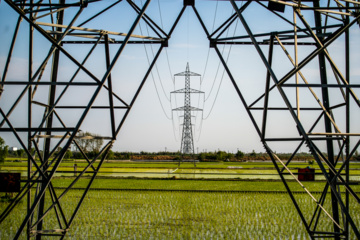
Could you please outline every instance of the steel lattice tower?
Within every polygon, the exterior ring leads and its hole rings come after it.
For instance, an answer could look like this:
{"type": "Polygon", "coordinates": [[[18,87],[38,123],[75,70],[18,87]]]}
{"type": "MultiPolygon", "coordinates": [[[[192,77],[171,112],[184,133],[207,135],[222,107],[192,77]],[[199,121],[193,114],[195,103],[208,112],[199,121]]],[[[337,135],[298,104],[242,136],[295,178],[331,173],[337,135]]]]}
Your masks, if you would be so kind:
{"type": "Polygon", "coordinates": [[[183,124],[182,137],[180,151],[184,154],[194,154],[194,145],[193,136],[192,125],[191,121],[192,115],[191,116],[192,111],[202,111],[202,109],[196,108],[191,106],[191,94],[194,93],[203,93],[203,92],[190,88],[190,76],[196,76],[200,77],[201,75],[196,73],[190,72],[189,65],[187,62],[186,71],[173,75],[176,76],[185,76],[185,88],[181,89],[171,92],[172,93],[184,93],[184,106],[172,110],[175,111],[183,111],[183,124]]]}
{"type": "MultiPolygon", "coordinates": [[[[11,135],[26,152],[28,166],[20,191],[0,214],[0,225],[14,215],[13,210],[26,198],[26,209],[23,213],[21,225],[13,227],[17,230],[14,239],[52,237],[63,239],[70,230],[82,204],[109,151],[115,141],[163,49],[171,46],[169,40],[186,10],[193,10],[211,48],[222,64],[239,100],[233,106],[242,105],[287,191],[310,238],[360,239],[359,223],[355,218],[360,202],[360,197],[353,185],[358,184],[349,168],[360,144],[359,118],[360,110],[358,75],[359,43],[360,2],[352,0],[316,0],[288,1],[268,0],[258,1],[230,0],[218,1],[235,11],[221,19],[215,30],[205,24],[202,17],[210,12],[197,12],[201,8],[216,1],[199,1],[195,7],[195,0],[186,0],[175,8],[176,19],[166,28],[160,26],[160,19],[152,19],[148,6],[155,1],[147,0],[142,4],[132,0],[123,1],[77,0],[2,0],[0,7],[6,6],[17,18],[6,19],[12,32],[0,35],[8,44],[1,42],[1,48],[6,48],[7,55],[0,67],[0,132],[11,135]],[[123,77],[118,77],[114,82],[115,72],[122,67],[123,51],[143,45],[157,46],[157,50],[141,75],[136,77],[138,81],[133,94],[125,99],[123,89],[127,92],[130,86],[127,82],[120,84],[123,77]],[[77,174],[62,192],[54,191],[53,180],[60,171],[66,152],[73,145],[82,155],[87,164],[77,174]],[[102,121],[94,124],[95,128],[109,128],[107,132],[95,137],[104,139],[105,143],[96,156],[88,156],[79,143],[84,122],[94,120],[91,114],[101,112],[102,121]],[[314,157],[317,177],[322,178],[320,195],[307,183],[297,178],[295,157],[303,146],[314,157]],[[63,206],[69,192],[80,179],[88,181],[86,187],[74,208],[64,211],[63,206]],[[252,49],[249,53],[232,56],[233,62],[229,63],[220,48],[224,45],[243,50],[252,49]],[[280,159],[276,152],[278,145],[293,143],[290,148],[291,154],[287,159],[280,159]],[[126,11],[126,21],[113,21],[113,11],[126,11]],[[140,22],[152,29],[146,36],[138,31],[140,22]],[[226,34],[238,22],[242,29],[231,37],[226,34]],[[300,191],[310,199],[310,203],[299,201],[295,193],[300,191]],[[87,64],[97,52],[96,64],[87,64]],[[111,24],[116,24],[119,30],[115,32],[111,24]],[[69,69],[62,71],[63,65],[70,65],[69,69]],[[256,57],[260,61],[253,63],[251,57],[256,57]],[[263,76],[255,75],[262,71],[263,76]],[[133,18],[128,19],[130,11],[133,18]],[[20,55],[23,61],[17,61],[20,55]],[[289,180],[297,184],[289,184],[289,180]],[[103,101],[98,103],[100,96],[103,101]]],[[[123,73],[140,73],[138,69],[123,69],[123,73]]],[[[183,94],[186,90],[177,90],[183,94]]]]}

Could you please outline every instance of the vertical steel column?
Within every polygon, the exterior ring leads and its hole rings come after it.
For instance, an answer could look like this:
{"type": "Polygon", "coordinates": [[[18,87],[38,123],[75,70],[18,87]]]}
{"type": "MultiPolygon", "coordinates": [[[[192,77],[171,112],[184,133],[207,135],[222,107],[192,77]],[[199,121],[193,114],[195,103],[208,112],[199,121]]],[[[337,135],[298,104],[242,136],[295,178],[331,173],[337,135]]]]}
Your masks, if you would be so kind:
{"type": "MultiPolygon", "coordinates": [[[[112,139],[114,140],[116,139],[115,126],[115,120],[114,111],[113,98],[112,83],[111,74],[109,74],[108,81],[108,90],[109,100],[110,110],[109,108],[110,114],[110,119],[111,127],[112,139]]],[[[108,34],[105,34],[104,39],[105,37],[105,49],[106,67],[109,68],[110,64],[110,58],[109,43],[109,39],[108,34]]]]}
{"type": "MultiPolygon", "coordinates": [[[[339,224],[339,211],[338,202],[335,194],[338,194],[333,191],[337,188],[336,184],[337,182],[336,178],[334,182],[328,183],[334,186],[331,189],[331,193],[332,211],[333,219],[339,224]]],[[[325,85],[328,83],[327,78],[325,57],[324,50],[318,54],[320,76],[321,84],[325,85]]],[[[322,28],[322,21],[320,12],[314,11],[315,24],[316,28],[316,33],[319,37],[319,39],[321,42],[325,39],[322,37],[320,37],[322,33],[321,26],[322,28]]],[[[335,168],[334,148],[332,139],[327,139],[326,141],[328,160],[335,168]]],[[[322,93],[323,104],[327,112],[331,112],[329,99],[329,95],[327,86],[321,87],[322,93]]],[[[328,134],[332,132],[332,128],[330,119],[325,114],[324,116],[325,130],[328,134]]],[[[341,233],[339,226],[333,223],[334,231],[336,233],[341,233]]],[[[319,7],[320,5],[319,0],[314,0],[314,7],[319,7]]],[[[329,174],[330,180],[336,175],[329,170],[329,174]]],[[[335,239],[340,239],[340,235],[335,235],[335,239]]]]}
{"type": "MultiPolygon", "coordinates": [[[[28,139],[28,152],[32,153],[31,152],[32,140],[31,132],[30,130],[32,126],[32,87],[30,84],[32,77],[32,71],[33,49],[33,33],[34,29],[32,25],[29,25],[29,46],[28,79],[29,84],[28,93],[28,129],[29,127],[27,139],[28,139]]],[[[28,156],[27,167],[27,177],[28,183],[30,182],[32,165],[31,158],[30,160],[31,156],[28,156]]],[[[27,194],[27,212],[29,213],[31,206],[31,202],[32,194],[31,187],[29,187],[29,190],[27,194]]],[[[27,234],[26,232],[27,239],[30,239],[31,234],[30,232],[32,223],[31,219],[27,224],[27,234]]],[[[30,13],[30,19],[32,19],[34,13],[30,13]]],[[[31,0],[31,4],[33,4],[33,0],[31,0]]],[[[32,11],[32,6],[31,9],[32,11]]]]}
{"type": "MultiPolygon", "coordinates": [[[[293,9],[293,13],[294,31],[294,59],[295,62],[294,67],[297,68],[298,66],[298,40],[297,27],[296,18],[297,18],[295,9],[293,9]]],[[[299,120],[300,118],[300,110],[299,91],[299,87],[296,87],[296,102],[297,116],[299,120]]],[[[296,72],[295,75],[295,83],[298,84],[299,84],[299,72],[296,72]]],[[[299,3],[300,5],[300,2],[299,3]]]]}
{"type": "MultiPolygon", "coordinates": [[[[46,122],[46,129],[47,127],[46,135],[52,135],[51,129],[53,125],[53,119],[54,115],[52,110],[50,113],[51,107],[55,104],[56,86],[56,82],[57,82],[60,53],[59,49],[57,47],[53,54],[51,74],[50,78],[53,83],[49,88],[48,104],[46,108],[46,112],[44,116],[48,115],[46,122]]],[[[51,138],[46,138],[44,144],[44,152],[43,156],[44,162],[43,171],[45,172],[48,167],[48,161],[47,161],[50,157],[51,142],[51,138]]],[[[38,207],[38,220],[41,219],[44,213],[44,208],[45,204],[46,194],[45,188],[47,188],[47,184],[40,183],[40,189],[44,189],[44,193],[41,198],[40,203],[38,207]]],[[[63,25],[64,11],[57,12],[57,24],[63,25]]],[[[43,220],[41,220],[36,227],[38,232],[42,230],[43,226],[43,220]]],[[[41,240],[42,237],[40,233],[36,235],[36,240],[41,240]]],[[[61,32],[63,28],[57,27],[55,31],[61,32]]],[[[53,38],[57,41],[60,36],[56,34],[53,38]]],[[[66,0],[61,0],[59,4],[64,4],[66,0]]],[[[42,177],[41,180],[48,181],[42,177]]]]}
{"type": "MultiPolygon", "coordinates": [[[[346,80],[350,85],[350,35],[349,30],[348,28],[345,32],[345,76],[346,80]]],[[[349,88],[346,88],[346,93],[345,97],[346,105],[346,132],[350,134],[350,93],[349,88]]],[[[350,136],[346,136],[346,141],[345,150],[346,158],[347,160],[350,156],[350,136]]],[[[344,230],[346,239],[349,239],[349,223],[348,218],[344,219],[344,230]]],[[[345,167],[345,174],[346,172],[345,180],[348,184],[350,180],[349,176],[350,168],[350,163],[348,160],[345,167]]],[[[345,204],[346,208],[349,212],[350,209],[349,197],[349,191],[346,191],[345,196],[345,204]]],[[[350,21],[348,14],[345,18],[345,25],[348,25],[350,21]]],[[[345,7],[349,7],[350,4],[347,2],[345,7]]]]}
{"type": "MultiPolygon", "coordinates": [[[[268,108],[269,96],[270,81],[271,79],[270,73],[271,72],[267,71],[265,89],[264,103],[263,118],[262,127],[261,138],[262,142],[265,142],[266,127],[267,119],[268,108]]],[[[272,65],[273,50],[274,40],[274,34],[271,34],[269,45],[269,46],[268,60],[270,68],[272,65]]]]}

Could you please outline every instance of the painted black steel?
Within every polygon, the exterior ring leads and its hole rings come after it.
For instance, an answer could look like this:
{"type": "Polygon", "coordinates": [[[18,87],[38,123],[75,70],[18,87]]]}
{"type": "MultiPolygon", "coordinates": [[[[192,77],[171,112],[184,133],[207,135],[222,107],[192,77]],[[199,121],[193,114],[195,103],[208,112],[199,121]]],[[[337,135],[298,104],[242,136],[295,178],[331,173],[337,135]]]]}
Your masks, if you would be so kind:
{"type": "Polygon", "coordinates": [[[359,227],[353,219],[354,214],[350,201],[360,204],[360,199],[357,193],[353,190],[350,169],[351,159],[360,145],[359,134],[351,131],[351,113],[353,104],[360,108],[360,101],[355,91],[360,85],[350,81],[351,57],[350,40],[350,27],[359,23],[360,17],[359,13],[360,5],[355,1],[345,1],[341,4],[337,1],[329,1],[329,6],[317,0],[296,1],[244,1],[226,0],[235,12],[229,16],[212,32],[206,26],[194,0],[185,0],[174,22],[167,32],[145,12],[151,0],[144,1],[141,7],[131,0],[112,2],[75,27],[81,27],[102,16],[121,2],[130,6],[137,15],[128,32],[118,39],[112,39],[109,31],[103,30],[76,33],[74,22],[88,6],[99,1],[72,1],[60,0],[53,3],[49,1],[18,1],[4,0],[1,4],[8,4],[19,16],[17,20],[0,82],[0,101],[6,101],[2,95],[8,87],[16,86],[20,90],[14,102],[6,111],[0,107],[0,132],[12,133],[28,156],[27,178],[15,198],[0,215],[0,224],[5,221],[12,211],[22,199],[27,198],[27,210],[26,215],[14,239],[19,239],[26,230],[27,239],[35,238],[40,239],[47,236],[56,236],[63,240],[74,221],[83,201],[136,101],[164,47],[170,46],[169,40],[187,8],[193,10],[209,42],[210,48],[215,51],[229,78],[266,151],[269,155],[311,239],[323,237],[337,239],[350,239],[350,230],[356,238],[360,239],[359,227]],[[135,46],[149,44],[159,47],[131,100],[127,102],[114,91],[112,73],[115,65],[122,56],[124,49],[131,44],[135,46]],[[263,92],[253,100],[248,100],[243,93],[247,90],[241,88],[230,67],[219,49],[222,45],[231,45],[235,47],[253,47],[260,58],[266,71],[264,78],[263,92]],[[101,110],[108,112],[111,135],[97,137],[107,141],[95,157],[90,157],[80,144],[79,130],[86,118],[87,120],[90,110],[101,110]],[[318,199],[304,185],[291,170],[294,158],[303,146],[311,152],[320,171],[314,175],[324,177],[326,182],[318,199]],[[71,146],[75,147],[86,161],[87,165],[83,170],[77,172],[71,184],[60,194],[55,191],[52,181],[62,162],[66,152],[71,146]],[[28,77],[20,81],[8,81],[8,75],[22,21],[27,23],[29,36],[28,49],[28,77]],[[245,15],[254,6],[262,8],[272,15],[286,22],[292,28],[288,30],[274,31],[273,29],[255,34],[245,15]],[[298,134],[286,137],[278,136],[267,136],[270,112],[288,112],[298,134]],[[66,195],[83,176],[91,174],[88,185],[84,190],[75,209],[68,216],[63,209],[61,203],[66,195]],[[317,206],[310,216],[306,215],[287,180],[290,174],[317,206]],[[90,99],[86,103],[60,104],[70,88],[75,86],[93,88],[90,99]],[[104,47],[106,72],[98,78],[86,64],[88,59],[98,47],[104,47]],[[345,36],[345,74],[343,74],[327,50],[341,36],[345,36]],[[32,63],[34,59],[34,33],[39,34],[52,45],[35,70],[32,63]],[[285,75],[279,75],[274,71],[275,47],[280,47],[289,59],[293,67],[285,75]],[[288,90],[309,90],[319,105],[301,106],[298,100],[292,102],[288,90]],[[68,82],[58,81],[62,55],[75,65],[77,69],[68,82]],[[27,125],[19,127],[13,124],[11,117],[21,102],[27,100],[27,125]],[[310,62],[317,58],[320,82],[310,84],[301,72],[310,62]],[[296,142],[295,149],[286,161],[279,159],[271,144],[296,142]],[[78,60],[64,47],[64,45],[92,45],[82,62],[78,60]],[[74,126],[67,126],[58,111],[81,110],[81,115],[74,126]],[[314,49],[299,62],[292,59],[286,48],[288,46],[314,49]],[[156,36],[131,36],[141,20],[156,36]],[[225,33],[237,22],[241,24],[246,34],[223,37],[225,33]],[[345,110],[345,131],[341,132],[335,120],[337,110],[345,110]],[[42,86],[48,88],[48,100],[46,104],[33,98],[42,86]],[[45,31],[37,21],[45,16],[51,17],[52,31],[45,31]],[[52,211],[55,215],[58,229],[43,229],[52,211]],[[297,111],[310,113],[317,118],[307,126],[300,117],[297,111]],[[108,105],[94,105],[95,101],[101,91],[105,91],[108,99],[108,105]],[[345,101],[333,104],[330,90],[341,91],[345,101]],[[279,93],[283,105],[273,107],[270,95],[275,92],[279,93]],[[33,123],[35,105],[45,110],[39,122],[33,123]],[[324,217],[332,223],[332,231],[325,231],[319,227],[324,217]],[[302,24],[296,23],[285,15],[287,11],[292,11],[302,24]],[[50,81],[42,81],[45,69],[50,66],[51,70],[50,81]],[[82,72],[91,80],[79,82],[74,80],[82,72]],[[120,121],[116,122],[115,111],[125,111],[120,121]],[[330,83],[329,65],[338,84],[330,83]],[[300,76],[304,82],[294,84],[290,79],[300,76]],[[260,122],[255,118],[254,111],[262,111],[260,122]],[[66,16],[67,9],[75,10],[70,20],[66,16]],[[321,151],[320,144],[326,145],[326,154],[321,151]],[[336,20],[338,24],[328,24],[329,18],[336,20]],[[314,132],[318,126],[323,126],[323,132],[314,132]],[[330,201],[331,211],[325,208],[326,203],[330,201]],[[267,3],[271,5],[276,2],[275,8],[268,8],[267,3]],[[314,89],[321,92],[321,97],[317,96],[314,89]],[[111,52],[111,47],[118,48],[115,52],[111,52]],[[45,207],[45,201],[50,201],[50,205],[45,207]],[[263,52],[268,47],[267,57],[263,52]],[[312,17],[304,13],[312,12],[312,17]],[[35,153],[39,160],[35,160],[35,153]],[[25,140],[23,134],[27,135],[25,140]]]}

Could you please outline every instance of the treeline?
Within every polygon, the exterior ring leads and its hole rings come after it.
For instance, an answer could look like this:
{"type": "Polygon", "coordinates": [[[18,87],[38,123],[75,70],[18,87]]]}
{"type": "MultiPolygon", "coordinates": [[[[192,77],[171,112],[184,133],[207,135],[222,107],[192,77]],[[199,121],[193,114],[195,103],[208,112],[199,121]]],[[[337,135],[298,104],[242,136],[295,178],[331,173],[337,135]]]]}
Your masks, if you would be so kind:
{"type": "MultiPolygon", "coordinates": [[[[271,160],[269,154],[265,153],[260,152],[260,153],[253,151],[249,153],[245,153],[241,151],[238,151],[238,152],[234,154],[223,151],[216,151],[218,152],[202,153],[198,154],[198,160],[203,161],[249,161],[247,160],[256,161],[260,161],[271,160]]],[[[292,158],[295,160],[299,160],[308,161],[313,159],[312,155],[308,153],[298,153],[292,158]]],[[[276,155],[282,160],[286,160],[290,158],[292,154],[288,153],[280,153],[276,155]]]]}
{"type": "MultiPolygon", "coordinates": [[[[271,160],[267,153],[258,153],[253,150],[251,153],[245,153],[239,150],[235,154],[221,150],[213,152],[204,152],[196,154],[185,155],[180,153],[179,151],[175,152],[162,151],[158,152],[143,152],[145,151],[137,152],[119,152],[110,150],[106,158],[108,160],[191,160],[196,159],[203,162],[210,161],[263,161],[271,160]]],[[[94,138],[92,139],[84,139],[80,144],[88,159],[94,158],[99,155],[99,150],[103,142],[94,138]]],[[[6,157],[16,158],[17,160],[28,159],[25,150],[21,149],[14,151],[9,150],[4,141],[0,136],[0,162],[3,162],[6,157]]],[[[289,153],[275,153],[282,160],[287,160],[291,158],[295,160],[305,161],[309,162],[313,161],[313,156],[309,153],[302,152],[293,156],[289,153]]],[[[79,151],[75,151],[67,150],[64,156],[64,160],[79,159],[85,159],[84,155],[79,151]]],[[[351,160],[360,160],[359,152],[356,152],[351,160]]],[[[37,154],[34,149],[30,149],[30,154],[36,158],[38,158],[37,154]]],[[[56,156],[62,149],[58,147],[53,156],[56,156]]],[[[86,132],[83,136],[88,136],[86,132]]],[[[39,155],[42,155],[42,151],[40,151],[39,155]]],[[[327,153],[323,153],[325,157],[327,153]]]]}
{"type": "MultiPolygon", "coordinates": [[[[249,153],[245,153],[241,151],[234,153],[224,151],[208,152],[204,152],[197,154],[189,154],[185,155],[180,153],[179,151],[175,152],[143,152],[145,151],[137,152],[114,152],[110,150],[110,151],[107,157],[108,160],[183,160],[181,159],[188,160],[196,159],[203,162],[210,161],[249,161],[247,160],[256,161],[264,161],[271,160],[269,155],[265,153],[260,152],[260,153],[253,151],[249,153]]],[[[313,160],[313,156],[309,153],[301,152],[292,157],[293,160],[304,161],[308,162],[313,160]]],[[[281,160],[288,160],[293,155],[290,153],[275,153],[281,160]]],[[[360,160],[360,156],[356,153],[351,160],[360,160]]],[[[323,152],[324,156],[327,155],[323,152]]]]}
{"type": "MultiPolygon", "coordinates": [[[[211,161],[267,161],[271,160],[267,153],[257,152],[253,151],[249,153],[245,153],[239,150],[236,154],[224,151],[208,152],[204,152],[197,154],[181,154],[179,151],[175,152],[143,152],[145,151],[137,152],[124,152],[114,151],[110,150],[106,158],[108,160],[191,160],[195,159],[202,162],[211,161]]],[[[8,151],[7,157],[16,158],[19,160],[23,160],[27,159],[26,152],[22,149],[15,151],[8,151]]],[[[64,158],[65,160],[78,159],[85,159],[82,153],[77,151],[73,151],[67,150],[64,158]]],[[[299,153],[292,157],[293,160],[304,161],[308,162],[313,160],[313,156],[309,153],[299,153]]],[[[282,160],[288,160],[293,155],[289,153],[277,153],[276,155],[282,160]]],[[[99,152],[97,151],[87,151],[86,156],[91,159],[97,156],[99,152]]],[[[351,160],[360,160],[360,156],[356,153],[351,160]]],[[[31,152],[33,156],[38,157],[36,153],[35,156],[33,149],[31,152]]],[[[56,154],[62,149],[60,149],[54,153],[56,154]]]]}

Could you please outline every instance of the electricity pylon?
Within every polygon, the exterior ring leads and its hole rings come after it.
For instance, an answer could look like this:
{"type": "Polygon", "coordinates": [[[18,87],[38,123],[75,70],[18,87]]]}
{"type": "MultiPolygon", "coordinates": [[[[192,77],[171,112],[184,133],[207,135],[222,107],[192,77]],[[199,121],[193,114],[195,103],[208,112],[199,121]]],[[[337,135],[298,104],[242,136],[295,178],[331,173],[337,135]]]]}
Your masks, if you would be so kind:
{"type": "MultiPolygon", "coordinates": [[[[16,21],[6,17],[6,24],[13,28],[12,34],[0,34],[1,54],[5,48],[8,53],[5,61],[0,61],[0,133],[14,138],[27,154],[27,174],[23,177],[20,191],[0,214],[0,225],[9,221],[7,217],[22,218],[21,224],[12,228],[17,230],[14,239],[52,237],[64,238],[72,229],[73,224],[85,198],[107,155],[121,130],[163,49],[173,45],[169,41],[183,16],[186,9],[191,9],[195,14],[209,42],[210,48],[215,51],[237,95],[287,191],[310,238],[360,239],[359,225],[357,219],[360,197],[353,185],[358,184],[358,177],[350,170],[360,143],[360,133],[357,120],[360,113],[359,86],[357,82],[358,51],[360,15],[360,2],[352,0],[262,1],[228,0],[216,2],[234,10],[223,20],[223,14],[216,15],[217,28],[212,31],[198,9],[207,8],[215,1],[202,1],[184,0],[180,10],[177,0],[175,8],[168,7],[167,11],[174,10],[177,18],[165,28],[159,26],[162,14],[153,14],[149,0],[138,6],[137,1],[83,1],[56,0],[50,1],[2,0],[0,7],[8,7],[7,12],[19,16],[16,21]],[[84,165],[63,191],[54,188],[53,181],[61,172],[66,152],[73,145],[85,160],[84,165]],[[315,159],[316,177],[320,178],[315,189],[299,179],[294,171],[298,166],[294,159],[304,145],[315,159]],[[133,54],[139,62],[136,68],[121,68],[128,59],[124,52],[145,44],[154,46],[157,50],[143,76],[137,77],[145,55],[133,54]],[[94,137],[106,141],[96,157],[86,153],[80,143],[83,137],[77,133],[87,127],[102,132],[101,136],[94,137]],[[79,180],[89,181],[75,207],[69,208],[66,202],[70,192],[79,180]],[[284,145],[288,146],[292,153],[285,161],[276,154],[284,145]],[[139,84],[132,93],[126,74],[136,75],[139,84]],[[126,12],[115,17],[128,16],[129,7],[133,9],[132,18],[125,21],[114,20],[114,13],[126,12]],[[26,210],[21,217],[14,211],[26,198],[26,210]],[[140,23],[144,24],[152,30],[145,37],[141,32],[140,23]],[[311,201],[304,201],[295,194],[300,188],[311,201]],[[224,56],[227,49],[236,52],[229,58],[224,56]],[[124,32],[113,32],[114,24],[124,32]],[[319,187],[322,191],[320,195],[313,191],[319,187]],[[232,37],[227,34],[231,30],[236,29],[232,37]],[[222,52],[220,46],[228,46],[222,52]],[[255,61],[255,57],[261,60],[260,64],[255,61]],[[101,114],[101,118],[91,117],[101,114]]],[[[237,102],[230,105],[236,111],[237,102]]],[[[204,10],[207,18],[211,12],[204,10]]],[[[189,89],[190,93],[198,91],[189,89]]]]}
{"type": "Polygon", "coordinates": [[[192,129],[191,116],[192,118],[191,111],[202,111],[202,109],[191,106],[191,93],[202,93],[204,92],[194,89],[190,89],[190,76],[202,76],[196,73],[190,72],[189,68],[189,64],[188,62],[185,71],[174,75],[175,76],[185,76],[185,88],[181,89],[171,92],[172,93],[180,93],[184,94],[184,106],[173,109],[173,111],[184,111],[183,120],[183,125],[181,145],[180,149],[181,153],[186,154],[194,154],[194,146],[192,129]]]}

